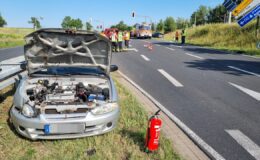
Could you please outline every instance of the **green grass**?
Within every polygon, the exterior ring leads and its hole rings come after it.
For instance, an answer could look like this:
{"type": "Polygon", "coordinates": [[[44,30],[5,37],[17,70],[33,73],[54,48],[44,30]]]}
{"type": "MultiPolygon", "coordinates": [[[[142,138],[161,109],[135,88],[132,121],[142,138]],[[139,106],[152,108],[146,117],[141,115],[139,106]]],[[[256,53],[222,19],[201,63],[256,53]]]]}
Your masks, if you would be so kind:
{"type": "MultiPolygon", "coordinates": [[[[257,41],[260,41],[260,39],[257,39],[255,35],[255,28],[256,22],[253,22],[243,28],[240,28],[237,23],[231,24],[209,24],[192,28],[187,29],[187,43],[201,46],[205,46],[218,49],[230,51],[252,55],[256,55],[260,56],[260,49],[257,49],[256,46],[257,41]]],[[[174,38],[172,38],[174,33],[170,33],[166,35],[165,34],[165,39],[167,40],[171,40],[174,38]]]]}
{"type": "Polygon", "coordinates": [[[8,112],[11,106],[13,97],[12,98],[13,92],[10,87],[1,91],[3,96],[0,100],[0,159],[5,160],[9,159],[18,160],[58,159],[62,160],[73,159],[89,159],[98,160],[102,159],[121,160],[135,159],[171,160],[180,159],[180,157],[173,151],[171,142],[162,135],[160,141],[160,149],[155,153],[147,154],[143,152],[144,148],[144,140],[148,116],[140,104],[132,94],[120,84],[117,81],[116,84],[120,99],[121,113],[117,128],[111,132],[103,135],[78,139],[69,140],[39,141],[30,141],[17,136],[7,122],[9,117],[8,112]],[[91,156],[86,155],[86,150],[93,149],[97,150],[95,154],[91,156]]]}
{"type": "Polygon", "coordinates": [[[0,28],[0,48],[5,48],[19,46],[24,45],[24,36],[32,32],[33,30],[34,29],[20,28],[0,28]]]}

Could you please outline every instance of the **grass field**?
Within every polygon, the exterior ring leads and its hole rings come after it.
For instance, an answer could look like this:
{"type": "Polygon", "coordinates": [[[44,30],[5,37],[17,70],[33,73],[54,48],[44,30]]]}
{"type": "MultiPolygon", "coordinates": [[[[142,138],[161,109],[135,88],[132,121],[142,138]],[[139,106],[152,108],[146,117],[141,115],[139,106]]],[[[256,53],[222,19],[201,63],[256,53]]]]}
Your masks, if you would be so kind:
{"type": "MultiPolygon", "coordinates": [[[[253,22],[241,29],[236,23],[230,25],[228,24],[209,24],[192,28],[187,29],[187,43],[219,49],[231,51],[248,54],[251,55],[256,55],[260,56],[260,49],[257,49],[256,46],[257,41],[260,41],[260,39],[257,39],[255,35],[255,28],[256,22],[253,22]]],[[[165,35],[165,39],[168,40],[173,40],[173,33],[168,33],[170,34],[165,35]]]]}
{"type": "Polygon", "coordinates": [[[18,28],[0,28],[0,48],[6,48],[11,47],[20,46],[24,44],[24,40],[23,37],[28,34],[32,32],[33,30],[34,29],[18,28]]]}
{"type": "Polygon", "coordinates": [[[0,154],[1,160],[7,160],[11,159],[14,160],[18,159],[25,160],[51,159],[66,160],[82,159],[105,160],[127,160],[131,159],[136,160],[136,159],[155,160],[171,160],[180,159],[180,157],[173,151],[171,142],[163,136],[161,137],[160,142],[161,142],[160,149],[155,153],[147,154],[143,152],[144,148],[144,140],[148,117],[147,114],[133,95],[120,84],[116,82],[118,93],[120,98],[121,114],[117,128],[113,131],[107,134],[79,139],[70,140],[36,141],[30,141],[16,135],[11,125],[8,125],[8,112],[12,104],[13,92],[10,87],[1,91],[3,96],[0,100],[0,154]],[[96,149],[96,153],[91,156],[87,155],[86,150],[96,149]]]}

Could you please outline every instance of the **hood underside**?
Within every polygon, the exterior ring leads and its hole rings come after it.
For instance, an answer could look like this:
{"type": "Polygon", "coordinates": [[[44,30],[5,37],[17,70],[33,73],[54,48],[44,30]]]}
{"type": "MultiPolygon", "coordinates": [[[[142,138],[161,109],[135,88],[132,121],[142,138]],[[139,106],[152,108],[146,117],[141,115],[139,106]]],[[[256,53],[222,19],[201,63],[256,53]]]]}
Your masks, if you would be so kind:
{"type": "Polygon", "coordinates": [[[97,66],[103,68],[108,74],[109,72],[111,56],[111,45],[110,41],[106,38],[95,32],[81,31],[69,32],[65,30],[61,29],[41,29],[30,34],[25,37],[26,45],[24,46],[25,56],[29,73],[33,73],[33,72],[42,68],[46,68],[52,66],[73,66],[90,67],[97,66]]]}

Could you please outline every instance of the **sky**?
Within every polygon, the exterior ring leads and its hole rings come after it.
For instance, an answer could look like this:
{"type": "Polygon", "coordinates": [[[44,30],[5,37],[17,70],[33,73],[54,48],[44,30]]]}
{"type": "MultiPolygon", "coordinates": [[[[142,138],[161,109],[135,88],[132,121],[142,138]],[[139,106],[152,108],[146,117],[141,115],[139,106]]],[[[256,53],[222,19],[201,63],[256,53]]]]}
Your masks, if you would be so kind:
{"type": "Polygon", "coordinates": [[[94,27],[103,23],[104,23],[105,27],[115,24],[122,20],[129,25],[134,25],[132,24],[143,22],[144,20],[143,16],[147,16],[151,17],[152,21],[156,23],[161,19],[165,19],[167,16],[171,16],[175,18],[180,17],[189,19],[191,14],[198,9],[199,5],[205,5],[210,7],[214,7],[219,4],[220,4],[225,0],[0,0],[0,12],[1,14],[7,22],[7,27],[23,27],[28,28],[33,26],[27,22],[33,17],[44,17],[40,22],[41,22],[42,27],[61,27],[61,22],[65,16],[70,16],[73,18],[80,18],[84,23],[91,20],[94,27]],[[138,17],[132,18],[130,14],[134,11],[138,17]]]}

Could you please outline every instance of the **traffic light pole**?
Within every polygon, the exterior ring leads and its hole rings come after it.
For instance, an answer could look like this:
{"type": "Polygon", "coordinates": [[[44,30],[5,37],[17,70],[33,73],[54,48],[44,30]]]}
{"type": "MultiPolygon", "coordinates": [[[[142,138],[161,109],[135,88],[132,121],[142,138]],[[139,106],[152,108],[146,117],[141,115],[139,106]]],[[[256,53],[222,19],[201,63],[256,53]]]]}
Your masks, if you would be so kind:
{"type": "Polygon", "coordinates": [[[260,25],[260,16],[257,17],[256,30],[256,38],[259,39],[260,37],[259,33],[260,25]]]}

